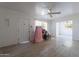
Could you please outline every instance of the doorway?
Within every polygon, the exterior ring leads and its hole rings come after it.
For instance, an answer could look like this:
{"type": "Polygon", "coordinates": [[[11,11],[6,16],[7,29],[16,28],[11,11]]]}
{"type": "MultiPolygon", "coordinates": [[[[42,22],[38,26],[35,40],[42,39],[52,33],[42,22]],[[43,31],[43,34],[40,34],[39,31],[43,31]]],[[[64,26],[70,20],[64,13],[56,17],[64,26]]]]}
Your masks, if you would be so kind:
{"type": "MultiPolygon", "coordinates": [[[[67,20],[69,21],[65,21],[57,22],[56,25],[56,36],[61,42],[66,43],[64,42],[69,42],[69,43],[73,41],[72,40],[72,20],[67,20]]],[[[68,44],[68,43],[67,43],[67,44],[68,44]]]]}

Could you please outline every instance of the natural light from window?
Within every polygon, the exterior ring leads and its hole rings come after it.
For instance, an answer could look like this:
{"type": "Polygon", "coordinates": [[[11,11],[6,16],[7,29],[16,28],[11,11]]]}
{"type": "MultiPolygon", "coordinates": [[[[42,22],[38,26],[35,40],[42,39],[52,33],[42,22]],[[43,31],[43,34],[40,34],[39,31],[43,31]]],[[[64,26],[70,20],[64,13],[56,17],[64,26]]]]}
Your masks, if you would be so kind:
{"type": "Polygon", "coordinates": [[[35,28],[37,26],[41,26],[43,28],[47,30],[47,22],[36,20],[35,23],[35,28]]]}

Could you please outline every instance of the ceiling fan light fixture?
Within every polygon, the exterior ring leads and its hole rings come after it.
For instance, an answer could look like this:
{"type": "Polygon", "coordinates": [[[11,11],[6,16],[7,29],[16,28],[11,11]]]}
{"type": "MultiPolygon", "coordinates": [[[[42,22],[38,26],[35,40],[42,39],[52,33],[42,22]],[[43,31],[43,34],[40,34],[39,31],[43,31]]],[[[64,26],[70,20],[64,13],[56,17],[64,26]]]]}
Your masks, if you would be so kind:
{"type": "Polygon", "coordinates": [[[49,14],[50,12],[50,10],[46,10],[48,11],[49,14]]]}

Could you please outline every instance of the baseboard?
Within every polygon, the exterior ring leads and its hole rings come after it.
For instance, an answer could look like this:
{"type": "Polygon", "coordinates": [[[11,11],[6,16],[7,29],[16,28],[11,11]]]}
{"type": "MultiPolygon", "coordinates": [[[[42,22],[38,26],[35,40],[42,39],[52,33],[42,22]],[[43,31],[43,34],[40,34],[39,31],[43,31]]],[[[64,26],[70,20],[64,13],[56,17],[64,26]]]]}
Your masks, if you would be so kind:
{"type": "Polygon", "coordinates": [[[20,42],[20,44],[23,44],[31,42],[29,41],[22,41],[24,42],[20,42]]]}

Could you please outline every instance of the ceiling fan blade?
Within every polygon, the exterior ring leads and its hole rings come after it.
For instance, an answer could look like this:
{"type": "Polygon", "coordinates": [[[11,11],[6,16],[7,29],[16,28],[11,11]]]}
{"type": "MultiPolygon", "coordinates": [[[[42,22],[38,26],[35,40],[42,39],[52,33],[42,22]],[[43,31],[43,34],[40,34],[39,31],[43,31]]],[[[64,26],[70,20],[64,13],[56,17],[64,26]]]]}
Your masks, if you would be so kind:
{"type": "Polygon", "coordinates": [[[53,17],[53,15],[51,14],[48,15],[51,17],[53,17]]]}
{"type": "Polygon", "coordinates": [[[53,13],[48,13],[51,14],[61,14],[61,12],[51,12],[53,13]]]}

